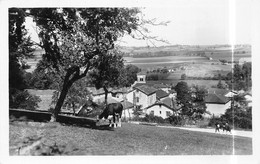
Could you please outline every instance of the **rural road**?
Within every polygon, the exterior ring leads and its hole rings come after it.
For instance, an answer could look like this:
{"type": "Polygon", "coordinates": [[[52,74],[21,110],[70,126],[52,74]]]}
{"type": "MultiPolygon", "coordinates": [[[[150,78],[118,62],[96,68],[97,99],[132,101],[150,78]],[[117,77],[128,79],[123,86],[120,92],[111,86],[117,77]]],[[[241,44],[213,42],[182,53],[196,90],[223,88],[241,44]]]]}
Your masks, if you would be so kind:
{"type": "MultiPolygon", "coordinates": [[[[196,131],[200,132],[215,133],[215,130],[214,128],[199,128],[191,127],[193,128],[186,127],[182,127],[166,126],[162,126],[159,125],[155,127],[166,128],[173,128],[185,130],[196,131]]],[[[223,133],[221,129],[219,133],[218,131],[216,134],[221,134],[230,135],[239,136],[252,138],[253,136],[253,132],[251,131],[246,131],[234,130],[230,131],[232,132],[232,134],[224,132],[223,133]]],[[[130,122],[128,123],[139,124],[139,122],[138,122],[130,122]]]]}
{"type": "MultiPolygon", "coordinates": [[[[251,131],[244,131],[234,130],[230,131],[232,132],[232,134],[224,132],[223,133],[221,129],[219,133],[218,131],[216,134],[221,134],[230,135],[239,136],[252,138],[253,134],[251,131]]],[[[215,130],[214,128],[207,128],[209,129],[203,128],[196,128],[180,127],[172,127],[162,126],[158,126],[156,127],[169,128],[176,128],[186,130],[195,131],[204,132],[211,133],[215,133],[215,130]]]]}

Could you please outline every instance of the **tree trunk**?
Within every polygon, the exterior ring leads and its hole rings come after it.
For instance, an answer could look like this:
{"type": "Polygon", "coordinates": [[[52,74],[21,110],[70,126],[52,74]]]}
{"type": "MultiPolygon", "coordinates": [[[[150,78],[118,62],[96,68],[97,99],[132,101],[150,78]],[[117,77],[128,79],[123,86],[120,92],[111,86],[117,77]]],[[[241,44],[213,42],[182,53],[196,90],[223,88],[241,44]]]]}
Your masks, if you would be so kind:
{"type": "Polygon", "coordinates": [[[76,113],[75,108],[75,104],[76,103],[72,102],[73,114],[75,117],[76,113]]]}
{"type": "Polygon", "coordinates": [[[60,112],[61,108],[63,104],[69,89],[72,85],[72,83],[70,80],[69,82],[65,83],[67,82],[63,82],[66,84],[64,84],[60,95],[57,102],[54,110],[52,114],[50,122],[56,122],[57,117],[60,112]]]}
{"type": "Polygon", "coordinates": [[[106,87],[104,85],[103,88],[105,92],[105,106],[107,106],[107,99],[108,91],[106,87]]]}

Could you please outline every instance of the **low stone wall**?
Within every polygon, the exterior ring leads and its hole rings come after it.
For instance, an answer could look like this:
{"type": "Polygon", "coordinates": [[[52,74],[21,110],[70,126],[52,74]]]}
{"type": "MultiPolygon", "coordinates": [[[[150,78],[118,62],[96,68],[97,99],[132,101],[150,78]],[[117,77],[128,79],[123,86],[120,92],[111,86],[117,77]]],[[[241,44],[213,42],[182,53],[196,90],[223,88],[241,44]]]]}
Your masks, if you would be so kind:
{"type": "MultiPolygon", "coordinates": [[[[43,122],[49,122],[51,119],[51,113],[47,111],[41,111],[35,110],[33,111],[21,109],[9,109],[9,117],[12,118],[12,117],[18,119],[26,121],[26,120],[30,121],[43,122]]],[[[60,114],[59,114],[57,118],[57,122],[59,122],[69,124],[78,124],[83,125],[96,126],[97,119],[85,117],[71,116],[62,113],[60,114]]]]}

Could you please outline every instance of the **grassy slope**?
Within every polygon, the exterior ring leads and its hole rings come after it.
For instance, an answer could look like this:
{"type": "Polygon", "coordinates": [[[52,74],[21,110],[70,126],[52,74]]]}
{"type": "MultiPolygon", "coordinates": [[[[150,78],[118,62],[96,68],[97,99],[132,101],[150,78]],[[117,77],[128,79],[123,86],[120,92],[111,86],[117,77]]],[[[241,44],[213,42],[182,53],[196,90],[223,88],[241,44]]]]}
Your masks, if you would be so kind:
{"type": "Polygon", "coordinates": [[[16,122],[10,124],[10,130],[9,134],[10,140],[10,155],[15,155],[17,146],[21,146],[28,136],[42,136],[41,142],[47,145],[53,144],[55,142],[59,145],[65,146],[65,153],[68,155],[224,155],[232,155],[233,143],[234,140],[235,154],[243,155],[252,154],[252,139],[250,138],[235,137],[233,141],[232,136],[226,135],[202,133],[203,132],[195,132],[177,129],[168,129],[149,126],[124,123],[122,128],[101,130],[82,127],[69,126],[61,125],[57,123],[54,124],[32,123],[26,126],[24,122],[16,122]]]}

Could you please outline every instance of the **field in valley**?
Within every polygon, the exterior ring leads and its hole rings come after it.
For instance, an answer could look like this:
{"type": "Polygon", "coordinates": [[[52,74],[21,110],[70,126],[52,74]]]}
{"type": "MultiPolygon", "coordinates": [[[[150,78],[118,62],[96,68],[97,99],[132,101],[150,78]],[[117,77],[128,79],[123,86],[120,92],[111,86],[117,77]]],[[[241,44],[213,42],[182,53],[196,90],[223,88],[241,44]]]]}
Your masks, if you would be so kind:
{"type": "Polygon", "coordinates": [[[242,137],[227,135],[219,134],[190,131],[172,128],[170,129],[151,126],[123,123],[123,127],[115,129],[104,128],[100,129],[96,128],[83,127],[68,125],[63,125],[59,123],[22,122],[16,121],[10,122],[9,135],[10,138],[9,143],[10,147],[9,148],[10,155],[18,155],[18,151],[19,147],[23,149],[19,150],[25,153],[26,148],[28,155],[42,155],[43,151],[49,151],[38,147],[43,147],[47,145],[51,146],[56,145],[55,152],[59,155],[230,155],[234,154],[239,155],[248,155],[252,154],[252,138],[242,137]],[[34,144],[38,146],[30,146],[34,144]]]}

